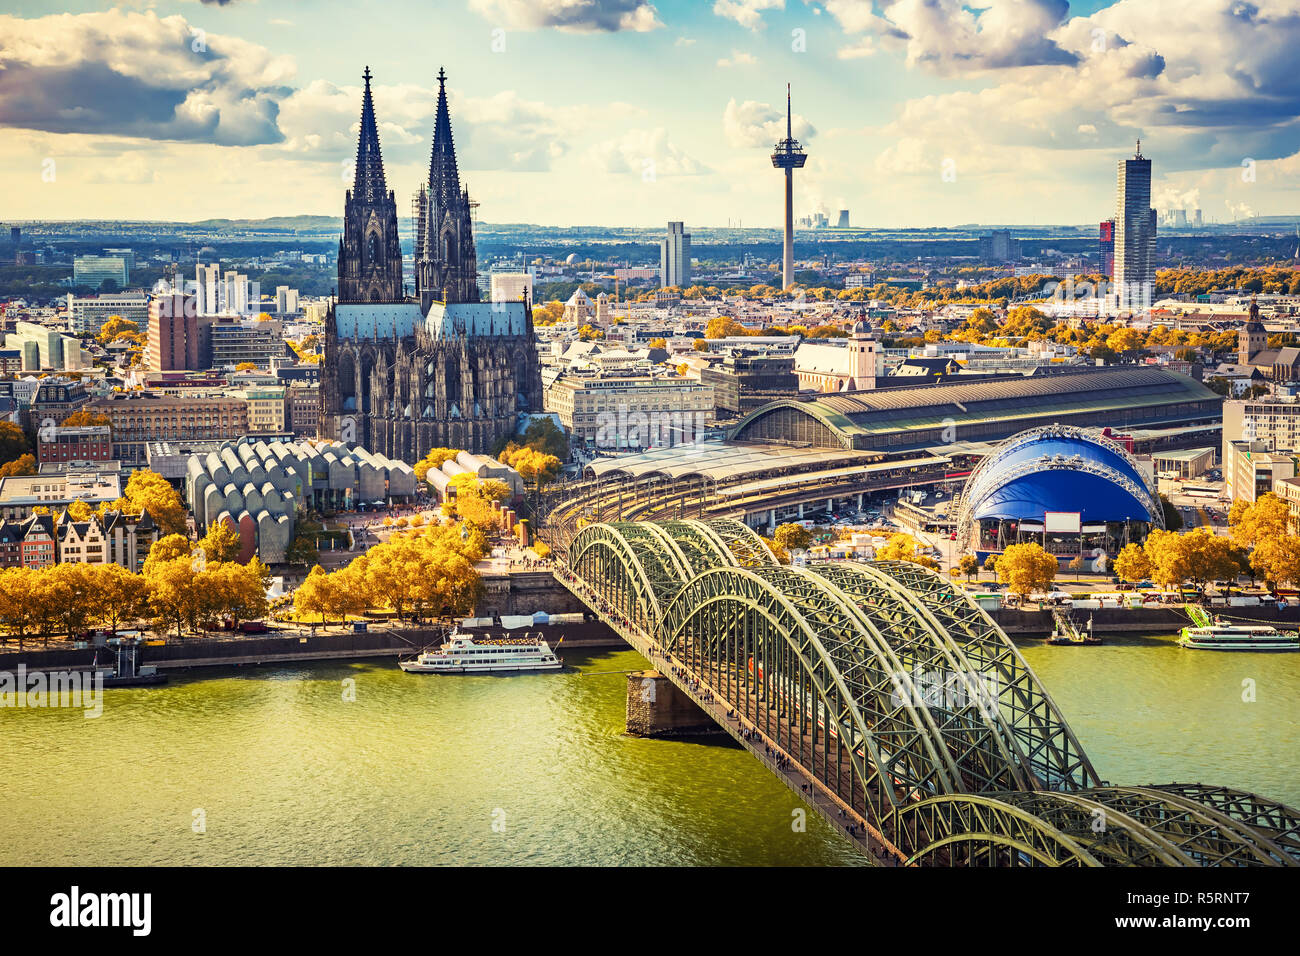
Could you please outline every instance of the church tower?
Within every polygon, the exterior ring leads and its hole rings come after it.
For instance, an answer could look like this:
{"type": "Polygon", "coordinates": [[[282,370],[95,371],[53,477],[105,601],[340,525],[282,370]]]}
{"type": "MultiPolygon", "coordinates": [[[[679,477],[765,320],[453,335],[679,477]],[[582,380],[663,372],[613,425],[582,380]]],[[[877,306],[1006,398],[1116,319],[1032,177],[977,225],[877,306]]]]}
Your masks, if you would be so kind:
{"type": "Polygon", "coordinates": [[[367,66],[363,75],[365,83],[353,189],[345,195],[344,230],[339,249],[339,301],[345,303],[381,302],[390,303],[403,300],[402,262],[395,195],[387,190],[370,85],[371,74],[367,66]]]}
{"type": "Polygon", "coordinates": [[[848,346],[851,358],[850,367],[851,377],[844,388],[849,391],[875,389],[881,358],[877,343],[872,334],[869,325],[864,319],[854,324],[848,346]]]}
{"type": "Polygon", "coordinates": [[[439,87],[428,184],[421,188],[417,201],[417,257],[416,280],[421,309],[426,315],[434,302],[469,303],[479,302],[475,247],[472,229],[471,206],[467,190],[461,190],[445,88],[446,71],[439,69],[439,87]]]}
{"type": "Polygon", "coordinates": [[[1267,349],[1267,333],[1266,329],[1260,320],[1259,308],[1256,300],[1252,296],[1248,319],[1246,323],[1238,334],[1238,359],[1240,365],[1249,365],[1253,356],[1267,349]]]}

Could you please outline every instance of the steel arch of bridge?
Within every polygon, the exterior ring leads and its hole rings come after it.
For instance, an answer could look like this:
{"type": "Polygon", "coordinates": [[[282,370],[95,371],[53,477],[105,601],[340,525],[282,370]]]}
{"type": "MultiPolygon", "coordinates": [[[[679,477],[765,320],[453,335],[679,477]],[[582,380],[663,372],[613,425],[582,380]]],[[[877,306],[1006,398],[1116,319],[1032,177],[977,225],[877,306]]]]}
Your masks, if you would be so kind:
{"type": "Polygon", "coordinates": [[[1068,790],[1097,785],[1102,782],[1045,688],[1041,686],[1010,638],[967,593],[933,571],[911,562],[876,562],[873,566],[905,587],[912,600],[926,607],[979,671],[988,676],[999,691],[1000,711],[1005,717],[1029,767],[1043,789],[1068,790]]]}
{"type": "Polygon", "coordinates": [[[889,850],[916,865],[1300,865],[1300,812],[1241,791],[1197,785],[1114,787],[1103,784],[1061,714],[1005,633],[960,589],[933,572],[905,562],[835,563],[806,568],[782,567],[762,539],[740,521],[717,519],[589,525],[576,535],[568,551],[568,565],[606,612],[672,657],[690,679],[699,680],[844,807],[862,819],[889,850]]]}

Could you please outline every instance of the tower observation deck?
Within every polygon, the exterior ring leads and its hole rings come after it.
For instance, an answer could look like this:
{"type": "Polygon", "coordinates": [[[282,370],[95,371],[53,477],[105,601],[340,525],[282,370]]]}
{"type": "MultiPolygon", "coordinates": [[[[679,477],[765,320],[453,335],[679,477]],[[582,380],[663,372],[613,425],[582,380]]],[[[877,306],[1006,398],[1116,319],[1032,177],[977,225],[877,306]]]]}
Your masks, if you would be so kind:
{"type": "Polygon", "coordinates": [[[773,166],[785,171],[784,243],[783,250],[782,288],[789,288],[793,283],[793,169],[804,167],[807,157],[806,153],[792,134],[792,122],[790,88],[787,83],[787,135],[785,139],[777,143],[771,158],[773,166]]]}

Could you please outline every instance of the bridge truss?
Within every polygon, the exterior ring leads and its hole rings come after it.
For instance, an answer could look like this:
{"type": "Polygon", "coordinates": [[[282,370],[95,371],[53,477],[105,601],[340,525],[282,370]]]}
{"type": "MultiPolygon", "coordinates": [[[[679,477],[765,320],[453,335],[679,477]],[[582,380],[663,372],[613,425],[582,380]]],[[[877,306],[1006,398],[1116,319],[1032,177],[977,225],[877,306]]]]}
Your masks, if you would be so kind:
{"type": "Polygon", "coordinates": [[[1113,787],[1101,781],[1061,714],[1006,634],[959,588],[930,570],[905,562],[831,563],[804,568],[782,566],[759,535],[737,520],[595,523],[580,530],[569,544],[565,576],[620,629],[680,667],[679,683],[700,682],[769,747],[785,757],[814,787],[868,829],[890,856],[912,865],[1279,865],[1300,865],[1300,813],[1240,790],[1192,785],[1113,787]]]}

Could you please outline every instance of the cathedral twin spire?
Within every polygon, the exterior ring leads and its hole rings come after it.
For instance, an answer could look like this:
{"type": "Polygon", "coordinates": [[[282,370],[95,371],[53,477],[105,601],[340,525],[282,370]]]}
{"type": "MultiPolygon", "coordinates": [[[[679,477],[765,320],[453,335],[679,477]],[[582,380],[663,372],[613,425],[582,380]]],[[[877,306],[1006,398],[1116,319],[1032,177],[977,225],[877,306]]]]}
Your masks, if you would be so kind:
{"type": "Polygon", "coordinates": [[[367,65],[363,77],[365,83],[355,169],[354,197],[367,202],[380,202],[387,195],[387,191],[370,82],[372,76],[367,65]]]}
{"type": "MultiPolygon", "coordinates": [[[[428,183],[417,196],[416,245],[416,291],[426,315],[434,302],[478,302],[476,262],[468,194],[460,185],[445,85],[446,73],[440,68],[438,75],[439,84],[428,183]]],[[[339,293],[341,302],[391,302],[403,299],[401,245],[397,237],[395,201],[386,184],[371,85],[372,75],[367,65],[363,74],[364,87],[354,184],[345,207],[344,237],[340,244],[339,269],[339,293]]]]}
{"type": "Polygon", "coordinates": [[[439,88],[431,154],[428,186],[430,194],[444,209],[449,208],[454,201],[460,198],[461,192],[445,87],[446,72],[441,67],[438,74],[439,88]]]}

